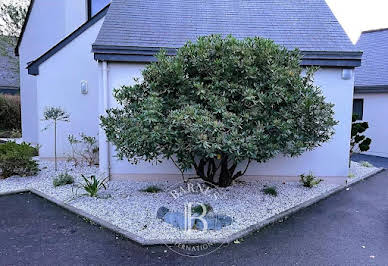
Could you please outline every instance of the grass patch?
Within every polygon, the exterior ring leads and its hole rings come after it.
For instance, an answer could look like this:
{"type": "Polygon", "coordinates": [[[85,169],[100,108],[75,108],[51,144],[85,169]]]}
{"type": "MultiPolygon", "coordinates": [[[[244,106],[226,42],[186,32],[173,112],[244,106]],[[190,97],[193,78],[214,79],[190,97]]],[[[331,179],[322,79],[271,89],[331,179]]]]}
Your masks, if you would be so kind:
{"type": "Polygon", "coordinates": [[[156,186],[149,186],[144,189],[140,190],[141,192],[148,193],[156,193],[164,191],[160,188],[156,186]]]}
{"type": "Polygon", "coordinates": [[[267,187],[262,190],[265,195],[270,195],[276,197],[278,194],[276,187],[267,187]]]}

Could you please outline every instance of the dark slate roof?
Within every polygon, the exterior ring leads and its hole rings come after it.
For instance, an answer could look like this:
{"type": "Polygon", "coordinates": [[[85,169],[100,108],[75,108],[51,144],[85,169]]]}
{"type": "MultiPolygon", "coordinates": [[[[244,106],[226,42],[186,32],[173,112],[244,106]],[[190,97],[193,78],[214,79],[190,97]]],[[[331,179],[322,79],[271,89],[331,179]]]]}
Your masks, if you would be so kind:
{"type": "Polygon", "coordinates": [[[180,47],[188,40],[195,40],[199,36],[217,33],[225,35],[230,34],[239,38],[258,36],[272,39],[277,43],[291,49],[296,48],[306,51],[357,51],[327,5],[324,0],[216,0],[113,0],[105,21],[94,45],[97,49],[102,46],[176,48],[180,47]]]}
{"type": "Polygon", "coordinates": [[[0,36],[0,89],[19,89],[19,78],[18,59],[13,52],[12,40],[9,40],[10,37],[0,36]]]}
{"type": "Polygon", "coordinates": [[[381,89],[385,87],[388,88],[388,28],[386,29],[382,29],[363,32],[356,46],[360,50],[364,51],[362,59],[362,66],[356,70],[355,79],[355,83],[356,89],[362,87],[368,87],[369,91],[381,89]]]}

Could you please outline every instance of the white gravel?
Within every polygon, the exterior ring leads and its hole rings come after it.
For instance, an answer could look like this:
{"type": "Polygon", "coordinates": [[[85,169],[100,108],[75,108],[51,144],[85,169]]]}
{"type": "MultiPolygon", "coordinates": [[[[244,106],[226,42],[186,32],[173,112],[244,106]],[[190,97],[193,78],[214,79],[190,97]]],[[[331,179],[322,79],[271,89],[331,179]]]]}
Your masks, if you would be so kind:
{"type": "MultiPolygon", "coordinates": [[[[182,210],[183,200],[172,200],[167,191],[173,183],[163,182],[144,182],[110,181],[107,191],[101,191],[99,199],[80,195],[76,195],[71,185],[54,188],[52,182],[58,174],[66,171],[74,177],[77,182],[82,182],[81,174],[88,176],[95,174],[101,179],[105,178],[98,173],[98,167],[73,167],[70,163],[60,162],[58,172],[53,171],[53,161],[40,161],[41,171],[38,176],[30,177],[12,177],[5,180],[0,180],[0,193],[24,189],[33,188],[122,228],[147,240],[177,239],[210,239],[214,240],[226,237],[288,209],[320,195],[339,186],[339,185],[323,182],[311,189],[303,187],[300,183],[292,182],[287,183],[263,181],[250,181],[238,183],[228,188],[218,190],[223,195],[222,199],[216,199],[199,195],[192,195],[181,198],[181,199],[211,204],[215,213],[231,216],[234,220],[231,226],[226,227],[219,231],[213,231],[203,232],[199,231],[189,234],[157,219],[156,214],[159,207],[163,206],[175,210],[182,210]],[[262,194],[263,186],[273,186],[277,188],[278,196],[274,197],[262,194]],[[152,194],[138,191],[150,185],[155,185],[163,189],[163,192],[152,194]]],[[[368,168],[352,162],[350,172],[355,176],[347,181],[354,182],[366,175],[376,170],[376,168],[368,168]]],[[[82,190],[78,190],[78,194],[83,194],[82,190]]]]}

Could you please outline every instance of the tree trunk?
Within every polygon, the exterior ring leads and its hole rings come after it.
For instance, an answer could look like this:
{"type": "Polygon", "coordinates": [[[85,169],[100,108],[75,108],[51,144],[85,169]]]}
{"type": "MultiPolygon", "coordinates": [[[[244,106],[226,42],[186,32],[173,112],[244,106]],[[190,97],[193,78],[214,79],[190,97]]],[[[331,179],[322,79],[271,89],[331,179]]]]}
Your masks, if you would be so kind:
{"type": "Polygon", "coordinates": [[[54,153],[55,167],[55,171],[57,171],[57,157],[56,142],[56,134],[57,136],[56,131],[57,131],[56,126],[56,121],[54,121],[54,153]]]}
{"type": "Polygon", "coordinates": [[[249,160],[245,170],[235,173],[238,163],[234,162],[230,162],[228,155],[223,155],[217,165],[216,160],[213,158],[204,159],[204,158],[200,159],[198,164],[194,163],[194,167],[198,176],[205,181],[218,186],[223,187],[227,187],[232,185],[233,181],[240,177],[244,175],[251,161],[249,160]]]}

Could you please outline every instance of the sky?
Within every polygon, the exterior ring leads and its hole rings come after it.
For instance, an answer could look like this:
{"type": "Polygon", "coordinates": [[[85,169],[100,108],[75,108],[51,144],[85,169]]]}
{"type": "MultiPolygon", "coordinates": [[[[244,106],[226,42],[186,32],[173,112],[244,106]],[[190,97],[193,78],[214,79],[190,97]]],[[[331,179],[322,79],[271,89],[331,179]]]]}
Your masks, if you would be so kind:
{"type": "MultiPolygon", "coordinates": [[[[362,31],[366,30],[384,28],[388,28],[388,0],[325,0],[344,29],[353,43],[356,43],[362,31]]],[[[7,2],[27,3],[27,0],[0,0],[0,3],[7,2]]],[[[61,1],[59,0],[51,0],[54,1],[61,1]]],[[[311,0],[304,0],[307,1],[311,0]]]]}
{"type": "Polygon", "coordinates": [[[388,28],[388,0],[326,0],[327,3],[353,43],[356,43],[362,31],[374,29],[384,28],[388,28]]]}

